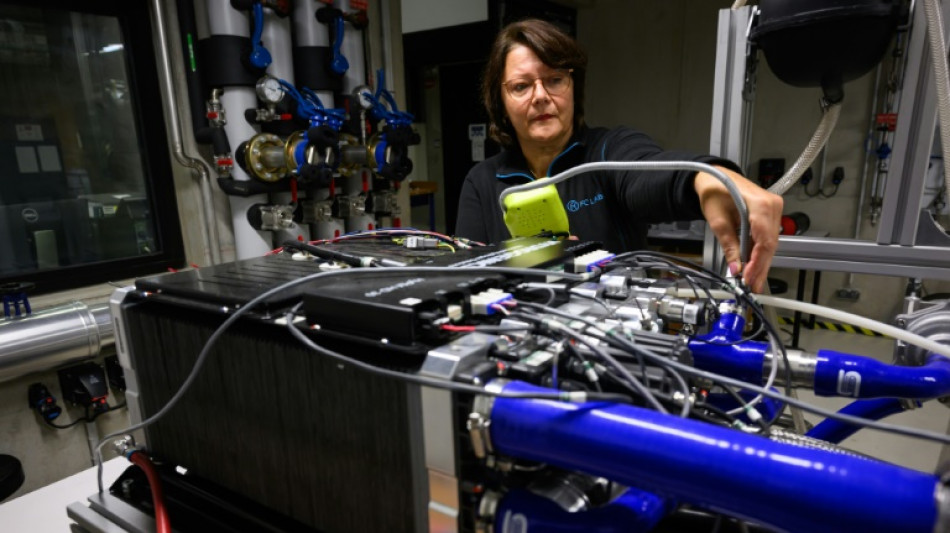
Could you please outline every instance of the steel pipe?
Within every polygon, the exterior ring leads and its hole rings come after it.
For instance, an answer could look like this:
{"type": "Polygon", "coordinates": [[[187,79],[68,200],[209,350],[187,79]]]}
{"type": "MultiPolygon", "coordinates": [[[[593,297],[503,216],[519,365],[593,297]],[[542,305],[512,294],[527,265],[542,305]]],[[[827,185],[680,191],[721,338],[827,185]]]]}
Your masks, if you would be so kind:
{"type": "Polygon", "coordinates": [[[19,319],[10,319],[0,322],[0,382],[8,381],[30,373],[48,370],[66,364],[94,357],[100,354],[104,347],[114,344],[114,331],[111,314],[107,304],[90,307],[79,301],[62,306],[43,310],[19,319]]]}

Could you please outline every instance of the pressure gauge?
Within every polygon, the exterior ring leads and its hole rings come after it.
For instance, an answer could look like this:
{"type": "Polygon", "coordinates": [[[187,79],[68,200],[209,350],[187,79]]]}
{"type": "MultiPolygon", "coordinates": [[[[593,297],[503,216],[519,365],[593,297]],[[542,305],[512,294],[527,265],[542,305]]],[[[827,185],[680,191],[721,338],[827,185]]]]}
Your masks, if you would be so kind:
{"type": "Polygon", "coordinates": [[[284,96],[284,92],[278,79],[269,75],[265,75],[259,79],[256,85],[256,93],[260,100],[267,104],[271,105],[276,104],[282,100],[284,96]]]}

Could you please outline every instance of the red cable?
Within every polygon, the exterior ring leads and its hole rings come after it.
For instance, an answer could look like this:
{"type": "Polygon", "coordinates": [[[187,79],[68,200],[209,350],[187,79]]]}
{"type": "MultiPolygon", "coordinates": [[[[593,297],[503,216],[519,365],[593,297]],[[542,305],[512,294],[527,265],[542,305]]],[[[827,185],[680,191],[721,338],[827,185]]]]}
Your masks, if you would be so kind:
{"type": "Polygon", "coordinates": [[[445,325],[441,325],[441,329],[448,331],[459,332],[472,332],[476,330],[475,326],[467,326],[445,325]]]}
{"type": "Polygon", "coordinates": [[[129,457],[130,462],[141,468],[146,475],[152,495],[156,524],[156,533],[172,533],[169,518],[164,503],[161,481],[159,476],[154,466],[148,457],[144,453],[136,451],[132,453],[129,457]]]}

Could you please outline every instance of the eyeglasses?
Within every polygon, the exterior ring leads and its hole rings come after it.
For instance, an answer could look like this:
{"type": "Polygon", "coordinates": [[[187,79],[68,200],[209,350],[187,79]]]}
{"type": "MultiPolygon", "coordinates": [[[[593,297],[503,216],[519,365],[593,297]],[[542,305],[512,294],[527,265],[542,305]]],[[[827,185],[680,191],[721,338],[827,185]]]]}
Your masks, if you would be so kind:
{"type": "Polygon", "coordinates": [[[533,94],[537,81],[540,80],[545,90],[549,95],[556,96],[563,94],[571,85],[571,74],[573,69],[566,70],[557,70],[552,74],[535,78],[518,78],[507,81],[502,84],[505,88],[510,96],[515,99],[523,99],[533,94]]]}

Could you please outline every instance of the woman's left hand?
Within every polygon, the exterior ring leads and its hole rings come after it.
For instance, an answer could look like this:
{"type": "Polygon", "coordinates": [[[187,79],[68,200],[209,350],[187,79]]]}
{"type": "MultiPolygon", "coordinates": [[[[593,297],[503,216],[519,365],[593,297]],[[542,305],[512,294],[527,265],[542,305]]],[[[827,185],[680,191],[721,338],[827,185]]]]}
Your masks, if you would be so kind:
{"type": "Polygon", "coordinates": [[[726,263],[734,274],[741,271],[744,282],[755,292],[761,292],[773,257],[777,249],[784,201],[781,196],[771,193],[731,170],[717,166],[735,183],[746,203],[749,213],[751,251],[747,264],[742,265],[740,259],[740,245],[738,235],[740,224],[739,212],[725,186],[715,177],[707,173],[697,173],[694,184],[705,219],[716,236],[723,250],[726,263]]]}

